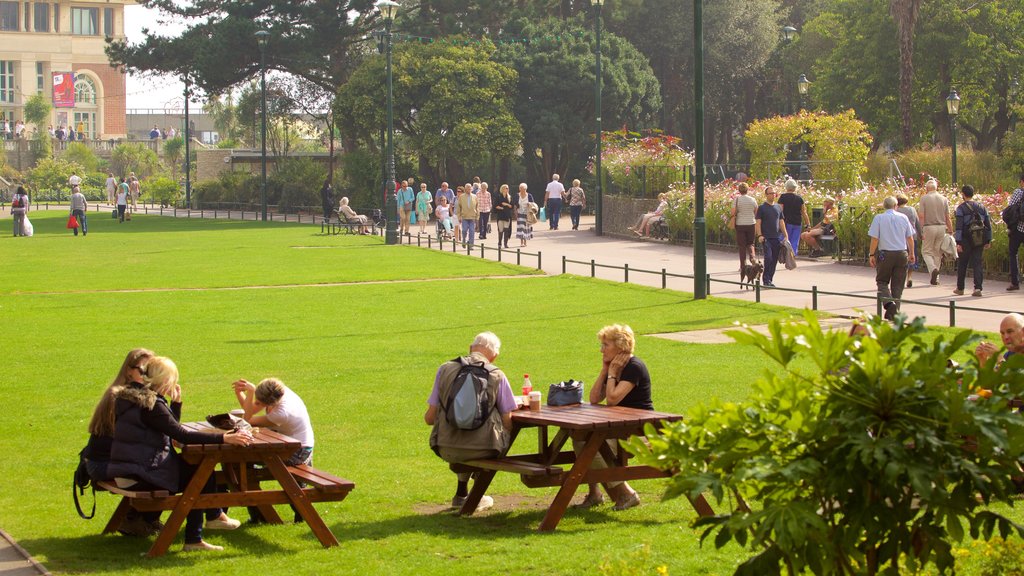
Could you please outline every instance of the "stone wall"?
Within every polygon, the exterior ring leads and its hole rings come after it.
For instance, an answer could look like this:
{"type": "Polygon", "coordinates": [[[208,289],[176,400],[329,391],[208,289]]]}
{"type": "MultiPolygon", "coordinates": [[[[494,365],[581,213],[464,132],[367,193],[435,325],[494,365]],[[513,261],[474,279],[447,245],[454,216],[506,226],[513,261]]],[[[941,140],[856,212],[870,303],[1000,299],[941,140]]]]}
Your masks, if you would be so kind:
{"type": "Polygon", "coordinates": [[[200,149],[196,149],[196,181],[200,182],[217,179],[221,173],[232,169],[232,164],[230,158],[232,154],[232,150],[228,149],[200,149]]]}

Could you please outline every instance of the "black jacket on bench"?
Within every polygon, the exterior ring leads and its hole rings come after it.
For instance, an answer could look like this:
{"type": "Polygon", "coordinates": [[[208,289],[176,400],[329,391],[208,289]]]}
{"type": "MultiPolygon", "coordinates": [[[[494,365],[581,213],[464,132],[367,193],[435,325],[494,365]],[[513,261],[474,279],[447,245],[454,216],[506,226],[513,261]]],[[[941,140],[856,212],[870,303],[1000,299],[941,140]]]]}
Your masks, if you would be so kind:
{"type": "Polygon", "coordinates": [[[170,443],[172,439],[184,443],[223,443],[223,435],[189,431],[179,424],[181,404],[177,402],[169,405],[166,399],[144,385],[133,383],[118,392],[115,407],[115,428],[108,469],[108,476],[134,478],[161,489],[179,493],[182,488],[182,462],[170,443]]]}

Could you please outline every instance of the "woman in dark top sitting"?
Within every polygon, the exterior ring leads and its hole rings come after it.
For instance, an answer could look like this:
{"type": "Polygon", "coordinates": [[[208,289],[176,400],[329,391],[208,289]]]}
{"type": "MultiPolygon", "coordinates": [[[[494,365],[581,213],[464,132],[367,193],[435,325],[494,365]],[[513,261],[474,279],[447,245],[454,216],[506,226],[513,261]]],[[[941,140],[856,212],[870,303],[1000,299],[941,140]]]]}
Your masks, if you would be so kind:
{"type": "MultiPolygon", "coordinates": [[[[196,432],[185,429],[179,422],[181,411],[181,387],[178,382],[178,370],[173,361],[164,357],[155,357],[149,361],[143,374],[143,383],[131,382],[116,393],[114,439],[107,473],[121,483],[125,478],[138,481],[129,485],[179,492],[187,485],[195,471],[194,467],[184,462],[173,448],[171,439],[182,443],[226,443],[246,446],[253,440],[248,430],[223,433],[196,432]]],[[[199,550],[221,550],[222,547],[209,544],[202,540],[204,510],[193,509],[188,515],[186,523],[184,551],[199,550]]],[[[207,529],[235,529],[240,523],[218,510],[206,510],[207,529]]],[[[203,491],[210,492],[214,489],[213,476],[203,491]]]]}
{"type": "MultiPolygon", "coordinates": [[[[88,427],[90,437],[83,455],[90,478],[95,482],[112,479],[107,471],[114,434],[115,416],[114,410],[117,393],[131,382],[141,382],[143,372],[147,363],[154,355],[151,351],[143,348],[135,348],[128,353],[117,375],[105,391],[95,408],[88,427]]],[[[123,534],[133,536],[146,536],[158,532],[162,527],[159,521],[160,513],[156,512],[141,514],[131,508],[119,531],[123,534]]]]}
{"type": "MultiPolygon", "coordinates": [[[[602,358],[601,371],[590,391],[589,400],[591,404],[598,404],[603,401],[610,406],[619,406],[650,410],[654,410],[651,398],[651,381],[646,365],[633,354],[635,343],[634,333],[629,326],[616,324],[604,327],[598,333],[602,358]]],[[[614,510],[625,510],[641,504],[637,494],[626,482],[610,482],[606,484],[610,496],[615,502],[614,510]]],[[[596,484],[590,484],[587,497],[577,507],[587,508],[603,503],[604,499],[596,484]]],[[[595,468],[605,468],[609,466],[599,452],[591,465],[595,468]]],[[[617,440],[608,440],[614,454],[620,449],[617,440]]]]}

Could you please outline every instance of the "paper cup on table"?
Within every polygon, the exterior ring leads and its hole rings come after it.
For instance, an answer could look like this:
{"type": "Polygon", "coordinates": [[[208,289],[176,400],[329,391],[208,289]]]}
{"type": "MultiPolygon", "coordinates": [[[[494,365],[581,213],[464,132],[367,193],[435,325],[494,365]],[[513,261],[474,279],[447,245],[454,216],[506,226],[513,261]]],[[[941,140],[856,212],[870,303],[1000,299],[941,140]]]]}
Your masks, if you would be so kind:
{"type": "Polygon", "coordinates": [[[541,391],[532,391],[529,395],[529,405],[531,411],[540,411],[541,407],[541,391]]]}
{"type": "Polygon", "coordinates": [[[244,416],[244,411],[245,410],[241,409],[230,410],[229,414],[238,418],[243,418],[244,416]]]}

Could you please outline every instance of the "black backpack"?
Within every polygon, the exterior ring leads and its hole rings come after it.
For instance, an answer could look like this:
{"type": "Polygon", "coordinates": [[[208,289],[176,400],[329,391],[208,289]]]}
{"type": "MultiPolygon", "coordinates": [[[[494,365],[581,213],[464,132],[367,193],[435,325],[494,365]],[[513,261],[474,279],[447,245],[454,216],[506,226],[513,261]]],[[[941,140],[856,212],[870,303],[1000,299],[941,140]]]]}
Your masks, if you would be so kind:
{"type": "Polygon", "coordinates": [[[1024,218],[1024,214],[1022,214],[1022,207],[1024,207],[1024,197],[1016,203],[1010,204],[1002,210],[1001,217],[1009,230],[1015,230],[1018,225],[1024,218]]]}
{"type": "Polygon", "coordinates": [[[985,236],[986,228],[983,216],[978,213],[977,208],[972,202],[968,205],[971,210],[972,217],[966,228],[966,232],[969,238],[971,245],[976,247],[985,245],[985,236]]]}
{"type": "Polygon", "coordinates": [[[489,375],[495,368],[492,364],[467,362],[467,358],[461,357],[453,360],[461,364],[446,398],[440,399],[440,407],[449,423],[459,429],[466,430],[476,430],[486,422],[495,406],[497,398],[492,395],[489,384],[489,375]]]}
{"type": "Polygon", "coordinates": [[[88,446],[79,453],[79,463],[74,472],[72,490],[73,498],[77,512],[82,518],[87,520],[92,519],[95,515],[96,503],[95,492],[95,488],[92,484],[91,478],[88,473],[86,463],[86,455],[88,446]],[[86,489],[92,487],[93,503],[91,512],[87,516],[83,511],[79,501],[79,495],[84,497],[86,489]]]}

